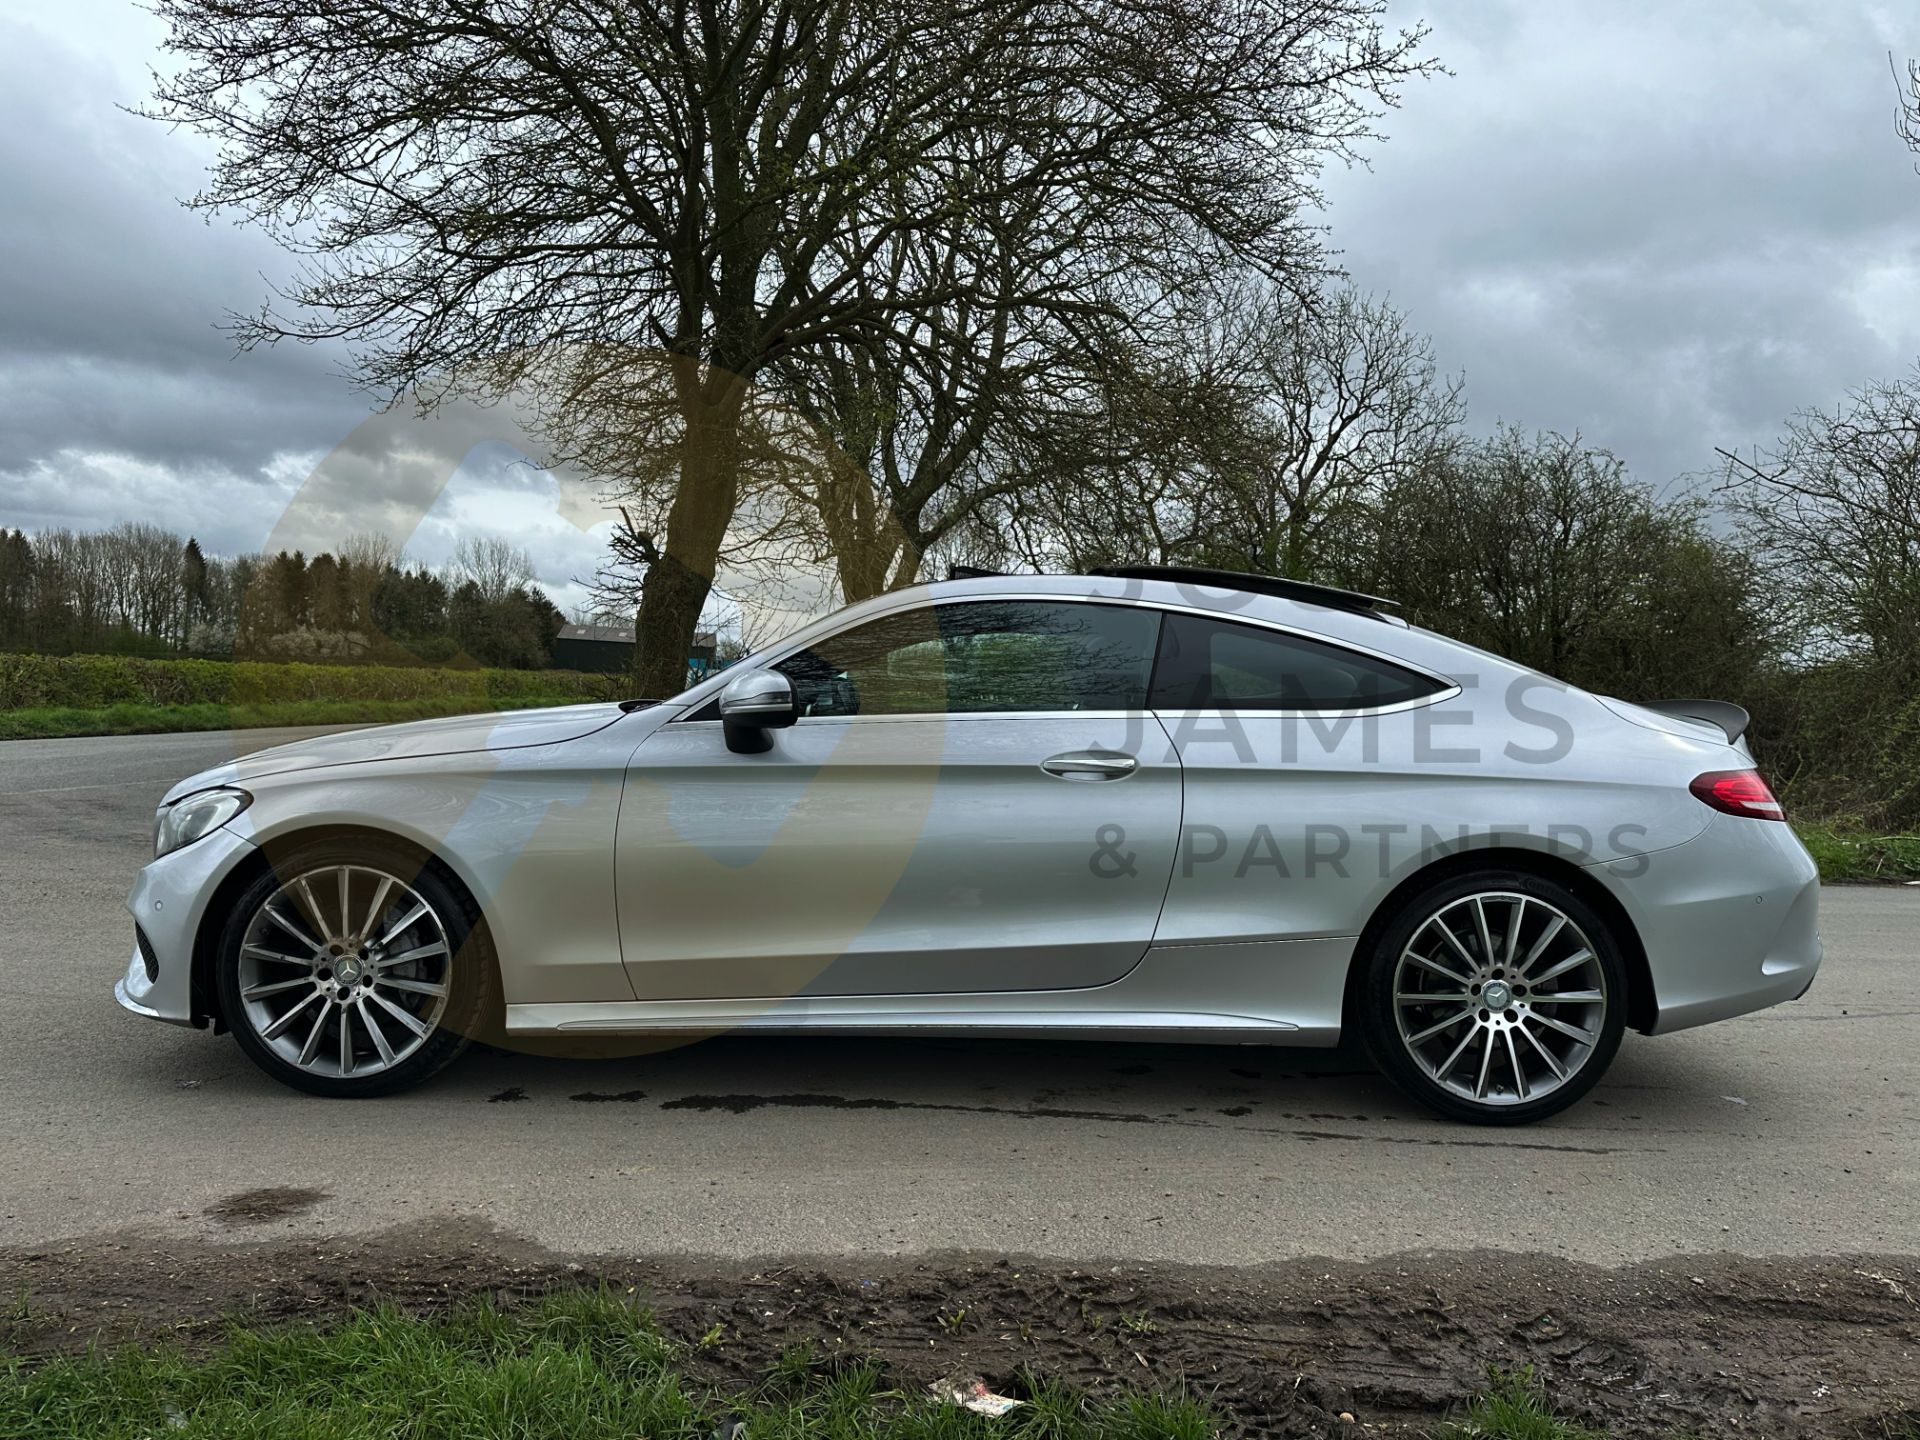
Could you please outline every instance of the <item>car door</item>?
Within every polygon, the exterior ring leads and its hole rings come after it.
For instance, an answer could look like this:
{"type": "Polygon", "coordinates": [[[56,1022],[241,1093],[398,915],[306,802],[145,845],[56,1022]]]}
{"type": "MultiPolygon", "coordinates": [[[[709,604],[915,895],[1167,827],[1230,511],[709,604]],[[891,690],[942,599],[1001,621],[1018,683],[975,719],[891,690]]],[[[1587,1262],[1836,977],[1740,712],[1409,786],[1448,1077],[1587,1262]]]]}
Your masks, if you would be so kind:
{"type": "Polygon", "coordinates": [[[663,726],[635,752],[623,796],[615,858],[624,962],[640,999],[877,995],[1049,990],[1101,985],[1128,972],[1147,950],[1171,874],[1181,806],[1180,767],[1165,731],[1145,708],[1160,615],[1141,606],[986,597],[904,607],[774,660],[794,683],[801,716],[763,755],[730,753],[717,720],[701,712],[663,726]]]}

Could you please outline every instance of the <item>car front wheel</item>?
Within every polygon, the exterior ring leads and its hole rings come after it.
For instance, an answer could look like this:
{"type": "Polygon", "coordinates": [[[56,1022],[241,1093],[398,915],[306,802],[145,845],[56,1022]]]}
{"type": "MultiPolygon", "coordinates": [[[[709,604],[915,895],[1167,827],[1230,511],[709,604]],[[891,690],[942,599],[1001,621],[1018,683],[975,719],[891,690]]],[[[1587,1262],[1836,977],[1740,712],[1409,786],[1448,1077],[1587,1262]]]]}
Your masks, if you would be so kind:
{"type": "Polygon", "coordinates": [[[1365,1038],[1378,1064],[1408,1094],[1445,1116],[1477,1123],[1518,1124],[1542,1118],[1572,1105],[1599,1080],[1619,1047],[1626,1008],[1626,973],[1615,936],[1605,920],[1565,885],[1520,871],[1491,870],[1444,879],[1409,900],[1369,953],[1361,994],[1365,1038]]]}
{"type": "Polygon", "coordinates": [[[484,1009],[493,968],[486,935],[472,902],[451,878],[396,846],[370,845],[357,839],[311,843],[285,854],[243,894],[224,928],[216,972],[223,1012],[241,1047],[269,1075],[297,1089],[333,1097],[373,1096],[409,1088],[441,1069],[464,1049],[484,1009]]]}

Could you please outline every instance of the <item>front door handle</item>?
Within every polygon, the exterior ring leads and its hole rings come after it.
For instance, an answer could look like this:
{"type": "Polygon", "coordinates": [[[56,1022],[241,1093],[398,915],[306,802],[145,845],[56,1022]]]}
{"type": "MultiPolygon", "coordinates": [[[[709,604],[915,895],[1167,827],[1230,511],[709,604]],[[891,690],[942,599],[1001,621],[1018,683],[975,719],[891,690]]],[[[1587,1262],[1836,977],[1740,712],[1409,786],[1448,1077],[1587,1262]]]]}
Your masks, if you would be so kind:
{"type": "Polygon", "coordinates": [[[1041,762],[1041,768],[1048,773],[1064,779],[1079,781],[1120,779],[1134,772],[1139,767],[1135,756],[1102,748],[1061,753],[1041,762]]]}

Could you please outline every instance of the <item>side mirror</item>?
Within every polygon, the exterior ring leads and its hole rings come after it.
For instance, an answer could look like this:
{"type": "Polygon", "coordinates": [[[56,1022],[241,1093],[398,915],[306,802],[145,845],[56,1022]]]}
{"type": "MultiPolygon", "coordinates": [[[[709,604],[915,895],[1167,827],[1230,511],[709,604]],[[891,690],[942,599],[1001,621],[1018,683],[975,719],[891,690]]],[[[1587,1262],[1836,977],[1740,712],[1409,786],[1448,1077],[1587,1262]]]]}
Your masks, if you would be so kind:
{"type": "Polygon", "coordinates": [[[798,717],[798,706],[791,682],[786,675],[774,670],[759,669],[739,674],[723,688],[718,701],[726,744],[731,752],[746,754],[764,753],[772,748],[771,730],[791,726],[798,717]]]}

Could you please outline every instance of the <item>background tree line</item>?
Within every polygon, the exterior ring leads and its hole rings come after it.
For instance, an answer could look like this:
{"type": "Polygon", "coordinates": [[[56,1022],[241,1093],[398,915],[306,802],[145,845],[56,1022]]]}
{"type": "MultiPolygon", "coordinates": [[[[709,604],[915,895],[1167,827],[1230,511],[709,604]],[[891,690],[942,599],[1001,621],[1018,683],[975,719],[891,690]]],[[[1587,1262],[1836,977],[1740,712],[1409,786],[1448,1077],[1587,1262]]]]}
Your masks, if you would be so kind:
{"type": "Polygon", "coordinates": [[[381,536],[351,537],[334,552],[209,557],[196,542],[151,524],[127,523],[102,532],[0,530],[0,649],[56,654],[93,653],[402,664],[464,662],[504,668],[544,668],[563,618],[534,582],[525,552],[497,539],[473,538],[462,542],[452,563],[440,571],[402,562],[381,536]]]}

